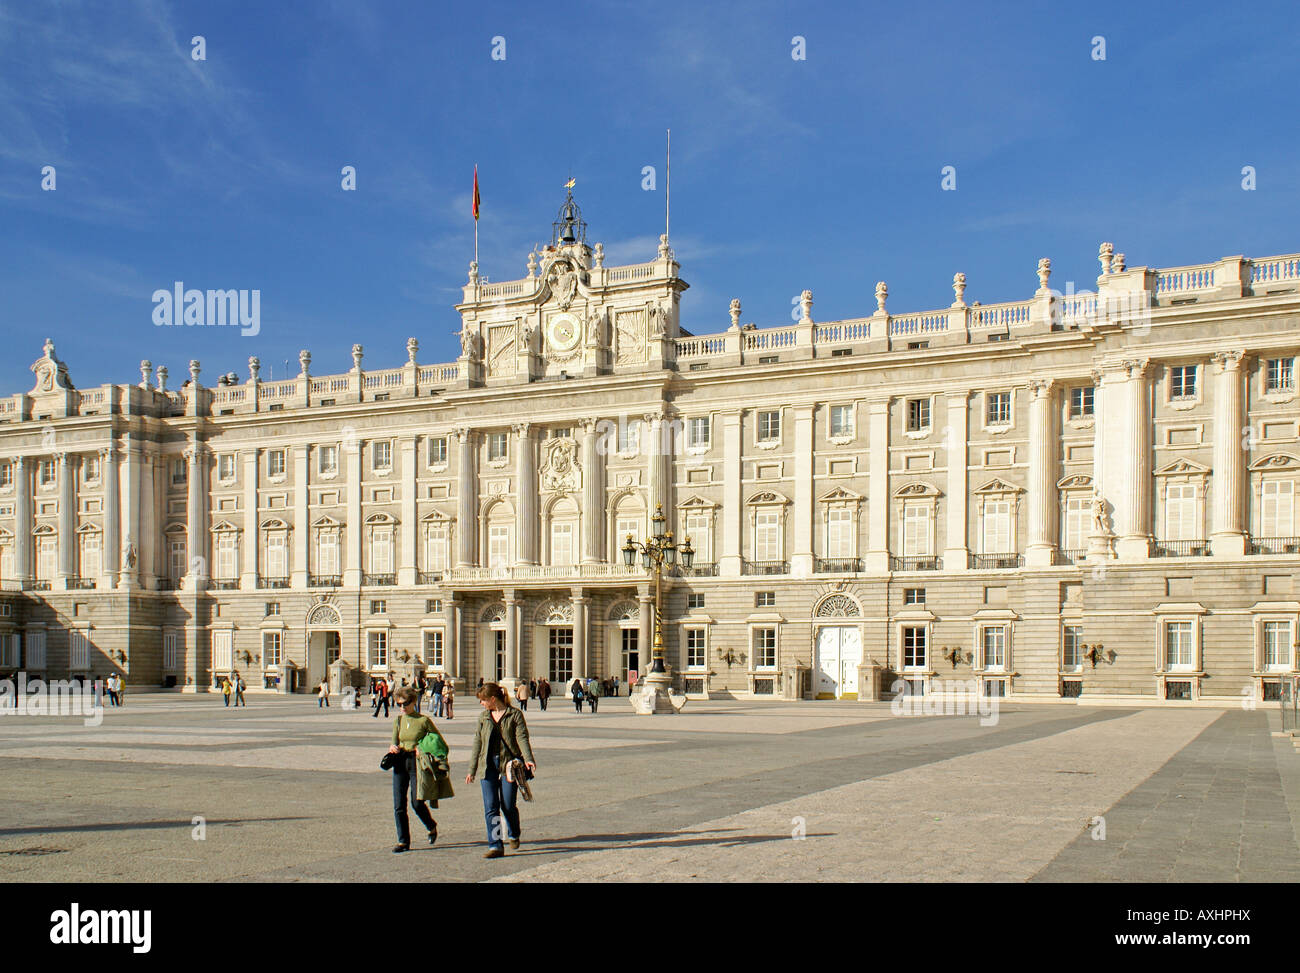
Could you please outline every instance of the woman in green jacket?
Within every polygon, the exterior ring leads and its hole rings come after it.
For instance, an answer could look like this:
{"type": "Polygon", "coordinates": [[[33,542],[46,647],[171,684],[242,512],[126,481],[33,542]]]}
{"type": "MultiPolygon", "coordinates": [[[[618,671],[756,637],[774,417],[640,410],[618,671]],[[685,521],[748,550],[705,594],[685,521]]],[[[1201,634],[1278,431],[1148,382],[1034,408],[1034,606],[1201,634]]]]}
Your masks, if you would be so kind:
{"type": "Polygon", "coordinates": [[[393,849],[393,853],[407,852],[410,847],[410,829],[406,805],[408,788],[410,791],[410,801],[419,819],[427,828],[429,845],[435,844],[437,837],[437,825],[430,812],[426,801],[416,799],[416,749],[419,742],[426,734],[439,732],[430,719],[415,712],[416,690],[404,685],[393,694],[401,713],[395,721],[389,753],[401,754],[393,767],[393,796],[394,814],[398,835],[398,843],[393,849]]]}
{"type": "Polygon", "coordinates": [[[497,683],[488,683],[478,689],[477,696],[483,710],[476,731],[466,783],[471,784],[480,775],[489,848],[484,858],[497,858],[505,856],[501,824],[503,816],[512,849],[518,849],[520,842],[520,824],[517,802],[518,789],[516,783],[506,779],[506,764],[513,759],[521,759],[530,774],[537,767],[531,748],[525,719],[521,710],[510,706],[502,689],[497,683]]]}

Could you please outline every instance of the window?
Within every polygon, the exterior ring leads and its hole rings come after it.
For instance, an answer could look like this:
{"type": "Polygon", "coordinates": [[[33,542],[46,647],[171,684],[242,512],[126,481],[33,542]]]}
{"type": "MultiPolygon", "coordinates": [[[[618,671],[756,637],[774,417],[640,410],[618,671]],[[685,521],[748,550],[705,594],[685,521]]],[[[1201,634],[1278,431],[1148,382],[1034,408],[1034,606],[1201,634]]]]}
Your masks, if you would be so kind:
{"type": "Polygon", "coordinates": [[[830,408],[830,436],[834,438],[845,438],[853,436],[853,410],[851,405],[837,405],[830,408]]]}
{"type": "Polygon", "coordinates": [[[556,427],[551,430],[551,438],[559,438],[572,439],[572,427],[556,427]]]}
{"type": "Polygon", "coordinates": [[[488,457],[489,461],[503,461],[507,459],[508,455],[508,434],[504,433],[492,433],[488,435],[488,457]]]}
{"type": "Polygon", "coordinates": [[[489,550],[488,567],[493,568],[508,565],[510,560],[510,529],[508,525],[493,524],[489,528],[489,550]]]}
{"type": "Polygon", "coordinates": [[[435,614],[443,612],[443,601],[440,599],[426,599],[426,614],[435,614]]]}
{"type": "Polygon", "coordinates": [[[233,632],[228,630],[220,630],[212,632],[213,668],[217,671],[229,671],[232,667],[233,645],[233,632]]]}
{"type": "Polygon", "coordinates": [[[448,551],[448,528],[443,525],[429,525],[426,529],[426,544],[425,559],[426,571],[436,573],[447,571],[448,551]]]}
{"type": "Polygon", "coordinates": [[[983,521],[983,554],[1003,554],[1012,552],[1011,531],[1011,502],[1007,500],[986,500],[984,504],[983,521]]]}
{"type": "Polygon", "coordinates": [[[926,602],[926,588],[906,588],[904,591],[904,605],[924,605],[926,602]]]}
{"type": "Polygon", "coordinates": [[[550,627],[548,640],[549,656],[550,681],[558,686],[567,685],[573,678],[573,629],[569,627],[557,627],[550,627]]]}
{"type": "Polygon", "coordinates": [[[37,559],[37,579],[42,580],[53,580],[57,570],[57,538],[51,533],[44,533],[38,536],[36,549],[37,559]]]}
{"type": "Polygon", "coordinates": [[[0,668],[17,668],[19,664],[18,658],[20,645],[19,640],[20,636],[15,633],[0,633],[0,668]]]}
{"type": "Polygon", "coordinates": [[[984,669],[1001,670],[1006,667],[1006,626],[988,626],[983,628],[981,649],[984,669]]]}
{"type": "Polygon", "coordinates": [[[1196,378],[1197,366],[1191,365],[1189,366],[1173,366],[1170,371],[1170,399],[1191,399],[1196,397],[1196,378]]]}
{"type": "Polygon", "coordinates": [[[84,479],[88,482],[94,482],[100,480],[100,459],[98,455],[86,456],[83,462],[83,471],[84,479]]]}
{"type": "Polygon", "coordinates": [[[685,630],[686,648],[686,660],[688,668],[699,669],[705,668],[707,663],[706,654],[706,633],[704,628],[689,628],[685,630]]]}
{"type": "Polygon", "coordinates": [[[183,537],[175,537],[169,543],[169,578],[176,580],[184,577],[187,572],[187,564],[186,541],[183,537]]]}
{"type": "Polygon", "coordinates": [[[617,452],[622,453],[629,453],[636,452],[639,448],[640,421],[635,420],[630,421],[620,421],[617,434],[617,452]]]}
{"type": "Polygon", "coordinates": [[[282,531],[274,531],[267,534],[266,577],[278,579],[287,577],[286,544],[286,533],[282,531]]]}
{"type": "Polygon", "coordinates": [[[930,427],[930,400],[926,398],[907,400],[907,430],[913,432],[927,431],[930,427]]]}
{"type": "Polygon", "coordinates": [[[1292,392],[1295,390],[1294,375],[1294,358],[1267,359],[1266,366],[1266,379],[1265,383],[1266,393],[1292,392]]]}
{"type": "Polygon", "coordinates": [[[848,507],[841,506],[828,509],[827,520],[826,558],[849,558],[853,556],[853,531],[852,512],[848,507]]]}
{"type": "MultiPolygon", "coordinates": [[[[630,534],[634,540],[641,540],[641,522],[639,518],[620,516],[616,522],[616,547],[621,548],[630,534]]],[[[620,559],[622,554],[617,554],[620,559]]]]}
{"type": "Polygon", "coordinates": [[[385,525],[374,528],[371,535],[370,554],[370,573],[376,575],[387,575],[392,573],[393,553],[393,532],[390,526],[385,525]]]}
{"type": "Polygon", "coordinates": [[[14,481],[14,473],[13,464],[9,462],[2,462],[0,465],[0,489],[5,489],[12,488],[14,481]]]}
{"type": "Polygon", "coordinates": [[[218,478],[223,481],[233,480],[236,474],[235,459],[235,455],[226,453],[218,455],[218,478]]]}
{"type": "Polygon", "coordinates": [[[266,601],[264,614],[268,617],[278,617],[281,613],[281,604],[277,601],[267,602],[266,601]]]}
{"type": "Polygon", "coordinates": [[[369,656],[369,665],[371,669],[383,669],[388,667],[388,634],[386,630],[370,631],[368,638],[369,656]]]}
{"type": "Polygon", "coordinates": [[[926,653],[926,628],[922,626],[904,626],[902,630],[903,646],[903,668],[908,669],[925,669],[927,660],[926,653]]]}
{"type": "Polygon", "coordinates": [[[1261,518],[1262,536],[1275,538],[1294,536],[1294,481],[1272,479],[1262,482],[1262,503],[1261,518]]]}
{"type": "MultiPolygon", "coordinates": [[[[82,631],[73,631],[70,635],[70,668],[75,671],[83,671],[89,669],[89,640],[87,634],[82,631]]],[[[168,636],[164,636],[164,668],[175,668],[174,656],[175,652],[174,640],[175,636],[171,635],[173,642],[172,650],[173,654],[173,661],[170,667],[166,665],[166,640],[168,636]]]]}
{"type": "Polygon", "coordinates": [[[386,600],[370,600],[370,614],[374,615],[379,614],[386,614],[386,600]]]}
{"type": "Polygon", "coordinates": [[[1264,651],[1264,668],[1272,670],[1285,670],[1291,668],[1291,623],[1287,621],[1267,621],[1263,623],[1264,651]]]}
{"type": "Polygon", "coordinates": [[[1083,657],[1082,652],[1082,626],[1072,625],[1067,625],[1063,627],[1062,669],[1067,672],[1078,672],[1082,670],[1083,657]]]}
{"type": "Polygon", "coordinates": [[[711,443],[711,422],[709,416],[703,417],[694,417],[687,420],[687,447],[704,449],[709,447],[711,443]]]}
{"type": "Polygon", "coordinates": [[[755,561],[775,561],[781,559],[780,515],[776,510],[758,511],[755,520],[755,561]]]}
{"type": "Polygon", "coordinates": [[[28,631],[26,638],[26,653],[25,666],[29,669],[44,669],[46,652],[46,633],[42,631],[28,631]]]}
{"type": "Polygon", "coordinates": [[[446,437],[429,438],[428,445],[428,466],[439,466],[447,464],[448,460],[448,446],[446,437]]]}
{"type": "Polygon", "coordinates": [[[696,554],[696,561],[705,564],[712,563],[710,528],[710,519],[708,514],[696,511],[687,515],[685,527],[685,536],[690,539],[692,547],[696,554]]]}
{"type": "Polygon", "coordinates": [[[262,660],[264,668],[277,667],[281,666],[282,637],[280,632],[276,631],[263,633],[263,643],[262,660]]]}
{"type": "Polygon", "coordinates": [[[1166,644],[1166,669],[1190,669],[1194,666],[1195,655],[1192,642],[1193,624],[1188,620],[1178,622],[1167,622],[1165,626],[1166,644]]]}
{"type": "Polygon", "coordinates": [[[777,631],[775,627],[760,627],[753,630],[753,652],[754,668],[759,669],[775,669],[777,664],[777,631]]]}
{"type": "Polygon", "coordinates": [[[1094,416],[1094,404],[1095,388],[1091,386],[1073,388],[1070,390],[1069,409],[1069,419],[1077,419],[1094,416]]]}
{"type": "Polygon", "coordinates": [[[232,580],[236,578],[238,573],[237,564],[237,535],[232,531],[226,530],[218,533],[216,538],[217,558],[217,569],[216,578],[222,580],[232,580]]]}
{"type": "Polygon", "coordinates": [[[185,459],[174,459],[171,464],[171,480],[172,484],[184,484],[187,480],[187,464],[185,459]]]}
{"type": "Polygon", "coordinates": [[[904,505],[903,528],[903,557],[931,556],[931,515],[932,509],[929,504],[915,503],[908,503],[904,505]]]}
{"type": "Polygon", "coordinates": [[[178,654],[177,649],[177,633],[165,633],[163,647],[163,670],[175,670],[177,667],[177,658],[178,654]]]}
{"type": "Polygon", "coordinates": [[[1006,425],[1011,423],[1012,416],[1011,409],[1011,392],[1003,392],[986,393],[986,425],[1006,425]]]}
{"type": "Polygon", "coordinates": [[[424,634],[424,659],[427,666],[434,669],[441,670],[444,666],[444,634],[441,629],[427,630],[424,634]]]}
{"type": "Polygon", "coordinates": [[[1078,495],[1067,496],[1063,529],[1063,550],[1080,551],[1086,548],[1088,535],[1091,525],[1090,501],[1086,496],[1078,495]]]}
{"type": "Polygon", "coordinates": [[[568,566],[574,564],[573,553],[573,524],[569,522],[557,522],[551,524],[551,565],[556,566],[568,566]]]}
{"type": "Polygon", "coordinates": [[[48,486],[53,485],[56,481],[56,465],[54,461],[49,459],[39,461],[39,481],[42,486],[48,486]]]}
{"type": "Polygon", "coordinates": [[[1196,489],[1192,484],[1170,484],[1166,490],[1166,519],[1165,540],[1174,541],[1202,539],[1198,520],[1196,489]]]}
{"type": "Polygon", "coordinates": [[[321,475],[328,476],[336,475],[338,471],[338,458],[339,450],[337,445],[323,445],[318,448],[318,470],[321,475]]]}
{"type": "Polygon", "coordinates": [[[372,443],[372,468],[376,471],[387,471],[392,469],[392,441],[380,440],[372,443]]]}
{"type": "Polygon", "coordinates": [[[86,579],[93,579],[102,573],[102,552],[101,535],[98,531],[88,531],[80,535],[81,541],[79,577],[86,579]]]}
{"type": "Polygon", "coordinates": [[[776,410],[768,410],[757,413],[757,438],[759,442],[777,442],[780,437],[780,412],[776,410]]]}
{"type": "Polygon", "coordinates": [[[705,595],[702,593],[688,593],[687,598],[687,610],[703,609],[705,606],[705,595]]]}
{"type": "Polygon", "coordinates": [[[755,593],[755,607],[775,607],[775,591],[759,591],[755,593]]]}
{"type": "Polygon", "coordinates": [[[330,577],[339,575],[339,534],[337,528],[330,527],[321,529],[318,533],[317,542],[317,572],[322,576],[330,577]]]}
{"type": "Polygon", "coordinates": [[[283,477],[285,474],[285,453],[283,449],[270,450],[267,455],[267,468],[268,476],[273,477],[283,477]]]}

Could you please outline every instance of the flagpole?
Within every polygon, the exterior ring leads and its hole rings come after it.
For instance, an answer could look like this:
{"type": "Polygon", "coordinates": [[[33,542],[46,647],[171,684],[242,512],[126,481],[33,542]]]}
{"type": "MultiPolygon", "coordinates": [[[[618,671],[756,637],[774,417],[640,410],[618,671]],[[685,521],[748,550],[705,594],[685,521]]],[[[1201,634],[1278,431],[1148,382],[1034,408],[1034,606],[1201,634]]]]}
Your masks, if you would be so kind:
{"type": "Polygon", "coordinates": [[[670,203],[671,169],[671,130],[667,129],[666,173],[665,210],[665,239],[667,243],[669,235],[670,203]]]}

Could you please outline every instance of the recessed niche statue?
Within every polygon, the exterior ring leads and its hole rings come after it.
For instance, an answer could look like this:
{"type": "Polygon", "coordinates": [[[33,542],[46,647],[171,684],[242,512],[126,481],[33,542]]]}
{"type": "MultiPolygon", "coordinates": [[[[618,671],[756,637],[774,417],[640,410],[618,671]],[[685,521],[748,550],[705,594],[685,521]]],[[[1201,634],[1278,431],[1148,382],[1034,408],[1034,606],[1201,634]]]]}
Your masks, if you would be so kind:
{"type": "Polygon", "coordinates": [[[1092,501],[1092,509],[1094,520],[1094,533],[1101,535],[1105,535],[1109,534],[1106,511],[1106,502],[1099,491],[1094,490],[1092,501]]]}

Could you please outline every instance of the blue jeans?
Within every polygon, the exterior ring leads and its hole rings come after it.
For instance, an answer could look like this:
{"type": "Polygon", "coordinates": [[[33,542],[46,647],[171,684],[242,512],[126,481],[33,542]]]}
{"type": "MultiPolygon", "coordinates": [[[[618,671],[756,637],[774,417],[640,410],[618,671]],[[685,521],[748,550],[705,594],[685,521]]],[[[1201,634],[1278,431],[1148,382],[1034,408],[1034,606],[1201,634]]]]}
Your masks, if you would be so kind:
{"type": "Polygon", "coordinates": [[[432,706],[434,715],[440,718],[443,717],[443,702],[441,693],[440,691],[432,695],[432,706]]]}
{"type": "Polygon", "coordinates": [[[498,756],[490,756],[487,774],[480,780],[489,846],[493,849],[504,849],[504,844],[500,824],[501,818],[504,814],[507,836],[513,839],[520,838],[520,822],[517,804],[517,787],[501,775],[498,756]]]}
{"type": "Polygon", "coordinates": [[[430,832],[436,827],[427,803],[414,797],[415,755],[411,753],[403,753],[392,769],[394,814],[399,844],[410,846],[410,835],[409,820],[406,808],[407,794],[410,790],[411,804],[419,819],[430,832]]]}

